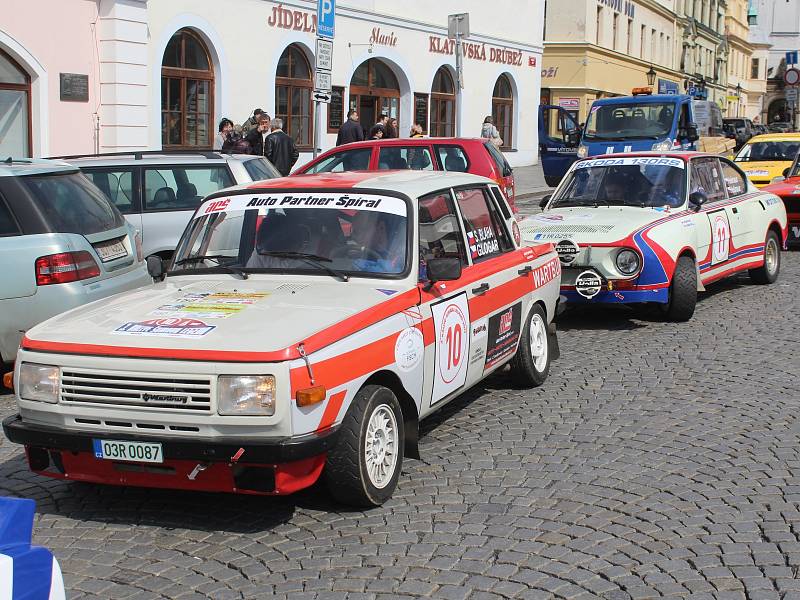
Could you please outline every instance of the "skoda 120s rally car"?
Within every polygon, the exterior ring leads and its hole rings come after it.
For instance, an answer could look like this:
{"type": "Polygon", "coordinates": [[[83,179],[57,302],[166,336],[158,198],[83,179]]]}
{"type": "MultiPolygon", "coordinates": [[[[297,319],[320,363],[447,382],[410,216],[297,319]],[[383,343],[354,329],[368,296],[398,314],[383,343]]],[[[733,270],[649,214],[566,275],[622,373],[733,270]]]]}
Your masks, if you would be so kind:
{"type": "MultiPolygon", "coordinates": [[[[276,179],[218,192],[202,202],[182,236],[164,281],[150,289],[120,295],[59,316],[25,333],[13,376],[19,413],[3,422],[6,437],[25,446],[31,470],[53,477],[99,483],[242,493],[287,494],[311,485],[323,474],[335,499],[357,505],[378,505],[390,497],[399,477],[403,456],[417,456],[418,421],[509,362],[509,380],[524,386],[541,385],[557,352],[553,321],[559,296],[560,263],[551,243],[522,247],[516,222],[499,187],[489,179],[467,174],[353,172],[276,179]]],[[[155,277],[161,263],[152,262],[155,277]]]]}
{"type": "Polygon", "coordinates": [[[792,249],[800,247],[800,153],[798,153],[795,158],[790,168],[783,172],[785,176],[783,180],[762,188],[763,191],[775,194],[781,198],[783,202],[787,213],[788,225],[788,229],[787,248],[792,249]]]}
{"type": "Polygon", "coordinates": [[[698,153],[668,154],[645,153],[612,155],[577,162],[551,198],[543,200],[544,212],[526,219],[520,225],[525,243],[554,242],[563,267],[562,292],[569,302],[632,303],[649,302],[661,304],[668,320],[687,321],[694,311],[698,292],[711,282],[745,270],[756,283],[773,283],[779,275],[781,249],[787,239],[787,214],[778,196],[757,190],[737,166],[725,158],[698,153]]]}

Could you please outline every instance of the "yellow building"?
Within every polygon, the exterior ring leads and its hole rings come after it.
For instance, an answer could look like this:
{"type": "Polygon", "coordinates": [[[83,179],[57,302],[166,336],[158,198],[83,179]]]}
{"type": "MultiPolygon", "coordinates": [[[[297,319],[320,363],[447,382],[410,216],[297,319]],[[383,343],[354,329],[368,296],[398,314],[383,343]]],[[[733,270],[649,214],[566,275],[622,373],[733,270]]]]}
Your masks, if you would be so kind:
{"type": "Polygon", "coordinates": [[[748,0],[728,0],[727,11],[725,19],[725,32],[728,49],[728,72],[726,105],[721,107],[726,117],[751,117],[749,106],[760,105],[759,96],[766,95],[766,69],[762,67],[759,57],[754,60],[754,53],[757,49],[749,40],[748,9],[748,0]]]}
{"type": "Polygon", "coordinates": [[[545,9],[545,44],[542,73],[542,103],[560,106],[573,114],[580,123],[585,122],[591,103],[598,98],[630,95],[633,88],[647,86],[649,71],[654,93],[684,93],[682,86],[683,77],[677,69],[677,38],[680,34],[676,26],[674,0],[548,0],[545,9]]]}

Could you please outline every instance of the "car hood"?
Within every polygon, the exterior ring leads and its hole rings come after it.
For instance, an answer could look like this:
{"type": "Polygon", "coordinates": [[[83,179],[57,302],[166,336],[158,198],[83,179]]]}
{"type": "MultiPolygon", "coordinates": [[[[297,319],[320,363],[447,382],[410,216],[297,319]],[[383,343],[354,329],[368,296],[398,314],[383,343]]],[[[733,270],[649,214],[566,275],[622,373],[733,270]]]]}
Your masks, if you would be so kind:
{"type": "Polygon", "coordinates": [[[592,207],[556,208],[526,218],[519,224],[523,239],[528,243],[557,242],[564,239],[570,239],[578,243],[609,243],[624,239],[637,230],[670,214],[681,212],[681,209],[661,209],[634,207],[613,207],[601,206],[596,208],[592,207]]]}
{"type": "Polygon", "coordinates": [[[792,197],[800,195],[800,177],[794,177],[764,187],[760,189],[765,192],[770,192],[784,198],[788,197],[792,197]]]}
{"type": "MultiPolygon", "coordinates": [[[[367,282],[363,280],[311,282],[307,279],[252,277],[245,281],[187,277],[171,278],[155,286],[107,298],[64,313],[29,330],[26,335],[27,340],[67,344],[112,346],[126,348],[157,348],[269,353],[292,348],[316,334],[394,297],[399,298],[409,289],[394,282],[367,282]]],[[[397,311],[416,304],[416,300],[409,297],[408,304],[397,311]]]]}

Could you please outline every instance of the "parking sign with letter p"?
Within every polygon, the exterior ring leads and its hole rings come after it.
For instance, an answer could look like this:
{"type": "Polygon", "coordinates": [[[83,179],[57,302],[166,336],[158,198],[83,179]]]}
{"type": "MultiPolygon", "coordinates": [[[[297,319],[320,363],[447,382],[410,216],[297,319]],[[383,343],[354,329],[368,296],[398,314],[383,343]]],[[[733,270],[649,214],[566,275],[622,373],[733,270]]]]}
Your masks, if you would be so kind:
{"type": "Polygon", "coordinates": [[[334,23],[335,11],[335,0],[318,0],[317,21],[318,35],[333,38],[335,29],[334,23]]]}

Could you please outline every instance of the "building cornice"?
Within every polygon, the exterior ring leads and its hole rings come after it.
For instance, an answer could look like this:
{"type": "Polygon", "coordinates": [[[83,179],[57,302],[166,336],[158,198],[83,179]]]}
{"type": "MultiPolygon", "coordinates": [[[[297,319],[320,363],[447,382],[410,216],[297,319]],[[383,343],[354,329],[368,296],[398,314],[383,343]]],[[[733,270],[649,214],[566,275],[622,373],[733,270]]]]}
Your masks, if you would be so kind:
{"type": "Polygon", "coordinates": [[[601,55],[619,62],[634,65],[645,71],[647,71],[651,66],[661,74],[670,75],[681,80],[686,76],[680,71],[631,56],[590,43],[566,42],[545,42],[545,59],[547,59],[547,50],[564,50],[578,57],[582,54],[588,55],[589,54],[601,55]]]}

